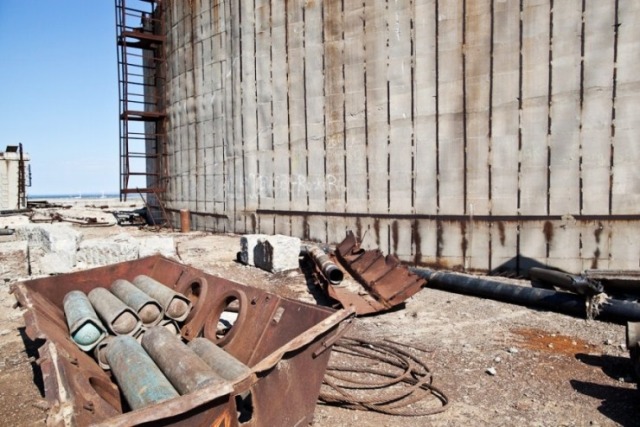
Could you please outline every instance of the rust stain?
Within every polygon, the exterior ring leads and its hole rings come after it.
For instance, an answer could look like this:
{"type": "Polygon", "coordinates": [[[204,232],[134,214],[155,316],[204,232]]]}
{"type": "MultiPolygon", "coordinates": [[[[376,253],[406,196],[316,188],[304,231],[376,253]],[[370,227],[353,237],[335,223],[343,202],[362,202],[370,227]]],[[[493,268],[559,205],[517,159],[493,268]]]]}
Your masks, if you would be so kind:
{"type": "Polygon", "coordinates": [[[213,18],[213,25],[215,33],[219,33],[219,3],[216,2],[213,6],[212,8],[213,18]]]}
{"type": "Polygon", "coordinates": [[[505,231],[505,227],[503,222],[499,222],[497,223],[498,229],[500,245],[505,246],[506,236],[505,231]]]}
{"type": "Polygon", "coordinates": [[[541,329],[533,328],[517,328],[509,331],[518,336],[519,345],[534,351],[573,356],[579,353],[583,353],[587,349],[595,347],[595,345],[576,338],[559,334],[549,332],[541,329]]]}
{"type": "Polygon", "coordinates": [[[553,225],[551,221],[545,221],[543,228],[543,231],[545,238],[546,243],[549,244],[552,242],[554,233],[553,229],[553,225]]]}
{"type": "Polygon", "coordinates": [[[601,235],[604,229],[602,222],[598,222],[598,226],[597,227],[594,231],[594,236],[597,244],[598,243],[599,244],[601,239],[601,235]]]}
{"type": "Polygon", "coordinates": [[[393,254],[397,256],[398,244],[399,232],[399,228],[398,221],[393,221],[391,227],[392,239],[393,243],[392,244],[393,250],[393,254]]]}
{"type": "Polygon", "coordinates": [[[594,255],[594,259],[593,257],[590,268],[593,269],[597,269],[598,267],[598,261],[601,254],[601,252],[599,248],[596,248],[593,255],[594,255]]]}
{"type": "Polygon", "coordinates": [[[415,247],[414,251],[414,265],[418,265],[422,262],[421,243],[421,237],[419,229],[419,224],[417,220],[412,222],[411,230],[412,232],[412,239],[414,243],[415,247]]]}
{"type": "Polygon", "coordinates": [[[303,238],[306,240],[310,240],[310,228],[308,220],[308,216],[304,215],[306,216],[303,216],[303,238]]]}
{"type": "Polygon", "coordinates": [[[441,222],[440,221],[436,221],[436,235],[437,239],[436,252],[436,259],[439,260],[442,256],[442,252],[444,244],[443,237],[443,227],[441,222]]]}
{"type": "Polygon", "coordinates": [[[257,216],[254,214],[252,214],[251,217],[251,221],[252,233],[255,234],[257,229],[257,216]]]}
{"type": "Polygon", "coordinates": [[[356,219],[356,235],[359,240],[362,241],[363,238],[362,233],[362,226],[361,219],[362,218],[358,217],[356,219]]]}
{"type": "Polygon", "coordinates": [[[379,248],[380,244],[380,223],[379,219],[375,219],[374,222],[374,229],[376,237],[376,244],[379,248]]]}
{"type": "Polygon", "coordinates": [[[468,247],[467,230],[467,225],[464,221],[460,223],[460,228],[462,237],[461,244],[461,249],[463,258],[467,257],[466,256],[467,251],[468,247]]]}

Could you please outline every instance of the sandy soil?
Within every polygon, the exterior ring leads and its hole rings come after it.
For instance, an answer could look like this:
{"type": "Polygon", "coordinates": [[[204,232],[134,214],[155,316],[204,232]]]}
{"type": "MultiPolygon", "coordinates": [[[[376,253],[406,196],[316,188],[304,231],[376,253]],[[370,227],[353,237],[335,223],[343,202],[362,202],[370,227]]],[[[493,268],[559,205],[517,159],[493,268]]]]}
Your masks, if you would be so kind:
{"type": "MultiPolygon", "coordinates": [[[[583,426],[640,425],[640,400],[626,349],[624,326],[596,321],[587,321],[559,314],[532,310],[527,308],[426,288],[410,299],[402,309],[387,313],[358,319],[349,334],[374,340],[389,338],[429,350],[423,357],[435,375],[435,384],[447,393],[452,402],[447,412],[429,417],[411,418],[385,415],[317,404],[313,426],[344,426],[357,423],[361,426],[435,425],[442,426],[488,425],[583,426]],[[492,366],[496,375],[486,373],[492,366]]],[[[43,398],[42,381],[36,364],[37,350],[25,335],[20,310],[11,308],[15,302],[8,287],[18,277],[0,285],[0,417],[3,425],[22,426],[44,425],[47,407],[43,398]]],[[[174,236],[180,259],[185,263],[231,280],[262,288],[284,296],[310,302],[325,301],[301,271],[273,274],[235,263],[235,256],[239,248],[239,237],[234,235],[216,235],[200,232],[182,234],[159,231],[174,236]]],[[[157,231],[115,227],[78,227],[86,236],[95,237],[126,232],[139,235],[157,231]]]]}

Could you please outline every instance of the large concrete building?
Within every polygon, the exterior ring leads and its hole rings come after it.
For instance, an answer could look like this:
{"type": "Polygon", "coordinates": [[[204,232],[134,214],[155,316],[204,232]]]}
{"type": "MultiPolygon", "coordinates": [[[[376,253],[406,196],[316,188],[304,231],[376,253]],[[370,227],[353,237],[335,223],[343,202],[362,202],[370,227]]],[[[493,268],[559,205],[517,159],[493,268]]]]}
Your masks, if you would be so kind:
{"type": "Polygon", "coordinates": [[[638,269],[640,261],[640,145],[638,141],[640,94],[640,2],[632,0],[396,0],[392,1],[300,0],[165,0],[156,2],[156,11],[143,16],[142,27],[155,38],[138,36],[139,48],[146,49],[146,117],[142,117],[148,132],[145,155],[149,184],[169,213],[189,208],[195,228],[214,231],[280,233],[329,243],[340,241],[351,228],[370,246],[378,246],[408,262],[483,271],[526,267],[532,260],[574,272],[590,269],[638,269]]]}
{"type": "Polygon", "coordinates": [[[5,151],[0,153],[0,211],[5,210],[16,210],[26,208],[27,203],[26,190],[29,166],[29,155],[23,152],[22,145],[11,145],[6,147],[5,151]]]}

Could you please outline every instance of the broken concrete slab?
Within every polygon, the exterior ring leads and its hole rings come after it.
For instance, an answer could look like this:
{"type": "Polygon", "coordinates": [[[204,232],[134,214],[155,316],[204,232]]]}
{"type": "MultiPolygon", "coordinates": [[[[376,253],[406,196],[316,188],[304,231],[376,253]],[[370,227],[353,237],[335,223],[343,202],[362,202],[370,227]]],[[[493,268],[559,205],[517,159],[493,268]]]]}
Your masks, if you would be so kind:
{"type": "Polygon", "coordinates": [[[255,246],[253,253],[253,260],[255,266],[267,271],[274,272],[278,272],[296,269],[299,267],[300,246],[301,242],[299,238],[281,235],[273,235],[260,238],[255,246]]]}
{"type": "Polygon", "coordinates": [[[82,238],[81,233],[74,229],[71,224],[26,224],[15,227],[15,235],[17,240],[27,240],[30,247],[41,247],[47,252],[62,252],[75,254],[78,244],[82,238]]]}
{"type": "Polygon", "coordinates": [[[99,266],[138,259],[139,255],[139,243],[129,235],[125,234],[120,234],[107,239],[90,239],[82,241],[78,247],[77,258],[77,267],[84,268],[99,266]]]}
{"type": "Polygon", "coordinates": [[[27,277],[29,273],[28,244],[27,241],[22,241],[4,242],[0,244],[0,282],[11,280],[13,280],[17,277],[27,277]]]}
{"type": "Polygon", "coordinates": [[[151,236],[136,239],[139,244],[139,258],[159,254],[168,257],[176,257],[176,249],[173,237],[161,236],[151,236]]]}
{"type": "Polygon", "coordinates": [[[28,224],[15,227],[15,236],[17,240],[24,240],[28,242],[29,250],[29,263],[32,275],[42,275],[64,273],[69,272],[76,265],[76,254],[78,245],[82,238],[81,233],[74,229],[71,224],[28,224]]]}

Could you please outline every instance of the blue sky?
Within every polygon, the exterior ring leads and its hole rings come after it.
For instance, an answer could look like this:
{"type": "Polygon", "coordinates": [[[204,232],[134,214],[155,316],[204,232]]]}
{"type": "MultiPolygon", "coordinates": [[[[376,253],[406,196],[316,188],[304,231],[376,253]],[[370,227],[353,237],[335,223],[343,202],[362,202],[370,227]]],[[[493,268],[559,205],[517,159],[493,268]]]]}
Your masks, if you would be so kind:
{"type": "Polygon", "coordinates": [[[118,144],[118,97],[114,0],[0,0],[0,152],[7,146],[22,142],[26,152],[31,156],[32,187],[28,189],[28,195],[39,195],[117,192],[119,187],[118,144]]]}

